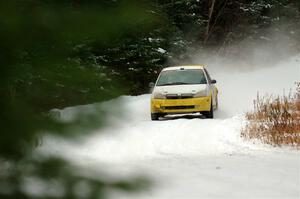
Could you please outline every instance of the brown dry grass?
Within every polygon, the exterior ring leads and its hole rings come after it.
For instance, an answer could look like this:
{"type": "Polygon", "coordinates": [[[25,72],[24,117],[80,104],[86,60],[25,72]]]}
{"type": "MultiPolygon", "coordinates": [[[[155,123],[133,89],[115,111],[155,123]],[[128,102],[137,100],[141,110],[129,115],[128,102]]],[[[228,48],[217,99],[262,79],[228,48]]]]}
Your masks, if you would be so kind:
{"type": "Polygon", "coordinates": [[[270,144],[276,146],[292,146],[296,147],[300,150],[300,81],[296,85],[296,91],[293,95],[291,92],[288,96],[268,96],[260,97],[258,93],[256,100],[254,100],[254,111],[246,113],[247,124],[245,126],[242,130],[241,136],[247,139],[256,139],[260,140],[264,143],[270,144]]]}

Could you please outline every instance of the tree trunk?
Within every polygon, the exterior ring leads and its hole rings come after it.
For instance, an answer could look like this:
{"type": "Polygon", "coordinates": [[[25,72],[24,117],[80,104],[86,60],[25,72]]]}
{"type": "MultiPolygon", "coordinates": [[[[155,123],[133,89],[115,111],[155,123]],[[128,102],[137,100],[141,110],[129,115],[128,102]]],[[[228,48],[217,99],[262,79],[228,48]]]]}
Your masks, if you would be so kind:
{"type": "Polygon", "coordinates": [[[210,30],[211,26],[210,26],[212,18],[213,10],[214,12],[215,2],[217,0],[211,0],[211,4],[209,8],[208,22],[206,28],[204,40],[204,43],[206,43],[209,37],[210,30]]]}

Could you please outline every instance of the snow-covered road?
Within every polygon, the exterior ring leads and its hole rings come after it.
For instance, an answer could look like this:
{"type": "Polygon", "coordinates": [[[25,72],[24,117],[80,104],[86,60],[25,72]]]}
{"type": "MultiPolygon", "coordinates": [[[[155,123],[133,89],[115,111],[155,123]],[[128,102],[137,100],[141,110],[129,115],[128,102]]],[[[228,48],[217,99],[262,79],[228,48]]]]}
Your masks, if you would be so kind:
{"type": "Polygon", "coordinates": [[[139,194],[131,195],[123,193],[112,193],[112,198],[153,198],[157,199],[180,198],[300,198],[300,152],[294,149],[286,148],[275,148],[257,143],[247,142],[240,138],[240,130],[243,123],[243,112],[251,108],[252,100],[256,97],[257,91],[263,93],[282,94],[284,89],[288,92],[300,78],[300,62],[294,57],[284,63],[280,63],[276,66],[253,71],[226,71],[218,72],[217,68],[209,68],[214,78],[218,80],[220,108],[215,114],[215,120],[205,119],[200,115],[176,116],[168,117],[160,121],[151,121],[149,108],[150,95],[132,96],[123,96],[103,103],[67,108],[61,111],[61,118],[70,119],[76,113],[92,111],[100,108],[108,111],[107,120],[108,124],[93,134],[76,142],[65,141],[55,138],[47,138],[41,150],[56,154],[61,154],[75,163],[85,167],[96,168],[102,168],[112,176],[120,177],[124,176],[141,175],[148,177],[154,183],[151,188],[139,194]]]}

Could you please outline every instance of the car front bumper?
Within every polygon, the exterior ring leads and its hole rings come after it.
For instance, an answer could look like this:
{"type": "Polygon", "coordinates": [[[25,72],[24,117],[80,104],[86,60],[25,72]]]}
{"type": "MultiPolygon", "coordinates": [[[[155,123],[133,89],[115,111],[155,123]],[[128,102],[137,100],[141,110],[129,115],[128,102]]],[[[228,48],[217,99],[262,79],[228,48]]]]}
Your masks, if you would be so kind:
{"type": "Polygon", "coordinates": [[[203,111],[210,111],[211,105],[211,97],[209,96],[207,97],[192,98],[186,99],[151,99],[151,113],[159,113],[174,114],[179,113],[177,114],[184,113],[193,113],[203,111]]]}

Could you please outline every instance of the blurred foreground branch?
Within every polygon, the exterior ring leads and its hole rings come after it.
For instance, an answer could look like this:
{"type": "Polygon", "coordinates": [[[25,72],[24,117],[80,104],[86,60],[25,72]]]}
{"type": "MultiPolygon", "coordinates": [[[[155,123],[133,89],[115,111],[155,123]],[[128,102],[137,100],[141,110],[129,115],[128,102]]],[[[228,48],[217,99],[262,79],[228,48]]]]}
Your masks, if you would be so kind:
{"type": "Polygon", "coordinates": [[[126,89],[119,86],[121,81],[107,75],[110,70],[106,67],[90,62],[84,62],[78,58],[76,49],[80,46],[84,46],[94,43],[101,45],[108,43],[120,34],[127,33],[141,25],[147,26],[150,17],[145,10],[139,6],[139,2],[129,1],[122,1],[117,3],[113,1],[77,1],[76,7],[71,0],[56,1],[40,0],[12,0],[8,1],[0,1],[0,53],[1,67],[0,90],[1,94],[0,103],[0,124],[1,128],[0,151],[0,199],[36,198],[104,198],[107,188],[128,191],[138,190],[146,184],[146,180],[139,178],[111,182],[100,175],[94,174],[85,175],[80,172],[81,168],[76,168],[61,157],[44,156],[36,152],[36,147],[41,144],[44,136],[51,134],[69,139],[74,139],[92,131],[91,129],[98,128],[102,123],[101,113],[89,116],[79,116],[78,120],[70,122],[63,122],[49,117],[47,112],[54,108],[105,100],[121,94],[126,89]]]}

